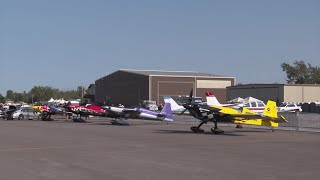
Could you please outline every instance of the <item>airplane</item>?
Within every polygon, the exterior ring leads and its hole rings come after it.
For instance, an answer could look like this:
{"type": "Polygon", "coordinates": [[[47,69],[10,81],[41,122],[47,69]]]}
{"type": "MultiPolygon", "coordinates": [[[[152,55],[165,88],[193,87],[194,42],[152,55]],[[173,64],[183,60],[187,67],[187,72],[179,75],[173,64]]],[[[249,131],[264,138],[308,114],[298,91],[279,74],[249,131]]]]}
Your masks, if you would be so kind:
{"type": "MultiPolygon", "coordinates": [[[[276,102],[269,100],[265,109],[264,110],[263,114],[259,114],[249,110],[249,109],[243,107],[238,109],[227,107],[217,106],[213,106],[198,104],[193,104],[191,103],[193,92],[192,88],[189,98],[189,102],[183,105],[190,113],[194,117],[200,120],[202,122],[198,126],[194,126],[190,128],[194,133],[201,133],[205,131],[200,128],[203,124],[210,122],[214,122],[214,127],[210,130],[216,134],[224,133],[224,131],[218,128],[218,122],[231,122],[237,124],[242,124],[262,126],[267,126],[272,127],[272,131],[274,131],[274,127],[278,127],[278,123],[285,122],[289,122],[282,116],[277,114],[276,102]]],[[[183,114],[184,112],[180,113],[183,114]]]]}
{"type": "Polygon", "coordinates": [[[108,106],[102,106],[102,108],[106,111],[106,115],[107,117],[116,118],[110,122],[113,124],[116,125],[129,125],[129,123],[128,122],[123,120],[122,118],[141,119],[150,120],[163,121],[161,120],[172,122],[173,120],[173,116],[170,103],[166,103],[161,111],[162,112],[155,112],[144,108],[138,107],[140,108],[127,108],[108,106]]]}
{"type": "Polygon", "coordinates": [[[234,106],[237,104],[220,104],[220,103],[214,94],[210,92],[205,92],[206,97],[207,105],[212,106],[218,106],[227,107],[234,106]]]}
{"type": "Polygon", "coordinates": [[[35,106],[31,107],[33,108],[35,113],[38,113],[38,118],[42,120],[43,121],[52,121],[51,116],[52,115],[59,113],[63,113],[66,111],[63,108],[51,106],[39,105],[41,106],[35,106]]]}
{"type": "MultiPolygon", "coordinates": [[[[183,111],[188,114],[189,112],[184,110],[186,109],[181,105],[180,105],[170,96],[163,96],[164,100],[165,103],[169,103],[171,104],[171,108],[172,112],[176,114],[180,114],[183,111]]],[[[192,101],[193,103],[202,104],[207,104],[204,102],[202,102],[202,98],[200,97],[192,97],[192,101]]],[[[187,100],[189,99],[184,99],[187,100]]],[[[185,98],[187,98],[186,96],[185,98]]]]}
{"type": "Polygon", "coordinates": [[[171,109],[173,113],[180,113],[185,110],[185,108],[177,103],[176,101],[169,96],[163,96],[165,104],[166,103],[170,103],[171,105],[171,109]]]}
{"type": "Polygon", "coordinates": [[[205,95],[206,95],[207,103],[208,105],[213,106],[219,106],[226,107],[239,108],[244,107],[254,112],[259,113],[263,113],[266,106],[263,101],[262,101],[255,99],[255,101],[250,100],[248,101],[243,101],[242,103],[228,104],[220,104],[220,103],[214,95],[210,92],[206,92],[205,95]]]}
{"type": "Polygon", "coordinates": [[[89,117],[90,115],[94,116],[98,116],[105,117],[105,110],[100,107],[101,106],[93,105],[80,106],[78,105],[72,105],[69,103],[70,104],[66,104],[65,108],[67,112],[69,112],[73,113],[77,115],[77,117],[73,118],[73,121],[76,122],[87,122],[80,117],[89,117]]]}

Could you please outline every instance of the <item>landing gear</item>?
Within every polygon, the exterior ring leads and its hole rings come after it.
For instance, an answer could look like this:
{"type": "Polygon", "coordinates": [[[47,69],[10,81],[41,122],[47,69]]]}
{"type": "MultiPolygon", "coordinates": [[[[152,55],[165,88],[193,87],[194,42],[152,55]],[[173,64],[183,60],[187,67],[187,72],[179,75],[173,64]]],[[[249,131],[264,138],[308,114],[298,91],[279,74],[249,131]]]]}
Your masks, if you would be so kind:
{"type": "Polygon", "coordinates": [[[243,128],[243,126],[238,124],[237,126],[236,124],[236,128],[240,128],[239,129],[243,128]]]}
{"type": "Polygon", "coordinates": [[[224,133],[224,131],[220,129],[216,128],[213,127],[212,129],[211,127],[211,131],[215,134],[220,134],[224,133]]]}
{"type": "Polygon", "coordinates": [[[217,121],[214,121],[214,126],[215,127],[211,128],[211,131],[215,134],[221,134],[225,132],[221,129],[219,129],[217,125],[217,121]]]}
{"type": "Polygon", "coordinates": [[[84,123],[85,123],[88,122],[84,120],[80,118],[81,119],[76,118],[72,120],[75,122],[84,123]]]}
{"type": "Polygon", "coordinates": [[[272,126],[271,131],[274,132],[275,130],[274,126],[273,128],[272,126]]]}
{"type": "Polygon", "coordinates": [[[127,121],[120,119],[115,119],[110,121],[112,125],[116,125],[129,126],[129,123],[127,121]]]}
{"type": "Polygon", "coordinates": [[[73,122],[85,123],[88,121],[86,121],[81,118],[81,114],[80,116],[76,115],[78,116],[73,117],[73,122]]]}
{"type": "Polygon", "coordinates": [[[51,119],[51,114],[48,113],[48,112],[44,112],[39,115],[39,116],[42,121],[53,121],[53,119],[51,119]]]}
{"type": "Polygon", "coordinates": [[[197,127],[197,126],[193,126],[189,129],[191,129],[193,133],[204,133],[204,130],[200,128],[197,127]]]}
{"type": "Polygon", "coordinates": [[[200,128],[200,127],[205,123],[207,122],[203,121],[197,126],[193,126],[190,128],[192,132],[197,133],[203,133],[204,131],[204,130],[200,128]]]}

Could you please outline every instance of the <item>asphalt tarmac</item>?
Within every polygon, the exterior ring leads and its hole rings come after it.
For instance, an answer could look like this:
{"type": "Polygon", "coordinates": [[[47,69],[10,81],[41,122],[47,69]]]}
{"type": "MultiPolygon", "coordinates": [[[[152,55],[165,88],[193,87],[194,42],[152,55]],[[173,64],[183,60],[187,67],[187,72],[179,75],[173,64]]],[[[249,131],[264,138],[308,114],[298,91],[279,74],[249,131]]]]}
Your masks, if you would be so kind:
{"type": "Polygon", "coordinates": [[[177,180],[198,179],[217,179],[221,180],[228,179],[246,180],[251,179],[267,180],[282,179],[299,180],[303,179],[307,180],[320,179],[320,133],[277,130],[273,132],[268,129],[257,129],[249,128],[237,129],[232,126],[224,127],[225,133],[221,135],[215,135],[210,132],[211,126],[203,126],[206,132],[202,134],[195,134],[190,131],[190,123],[168,123],[134,120],[130,120],[131,126],[115,126],[110,124],[108,120],[87,120],[91,123],[74,123],[63,119],[49,122],[40,121],[18,120],[10,121],[0,120],[0,180],[7,180],[49,180],[53,179],[64,180],[93,180],[97,179],[110,180],[158,180],[173,179],[177,180]]]}

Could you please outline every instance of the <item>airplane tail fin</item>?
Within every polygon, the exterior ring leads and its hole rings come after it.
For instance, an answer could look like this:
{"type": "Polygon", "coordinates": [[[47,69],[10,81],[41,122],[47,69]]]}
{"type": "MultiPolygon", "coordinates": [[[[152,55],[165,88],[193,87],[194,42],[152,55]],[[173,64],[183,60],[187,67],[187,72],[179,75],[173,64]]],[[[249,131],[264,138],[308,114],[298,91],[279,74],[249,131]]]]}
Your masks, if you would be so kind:
{"type": "Polygon", "coordinates": [[[274,118],[276,122],[288,122],[288,120],[283,116],[282,115],[278,116],[276,102],[272,101],[269,100],[263,113],[263,115],[267,116],[271,118],[274,118]]]}
{"type": "Polygon", "coordinates": [[[267,103],[267,104],[264,110],[263,115],[273,118],[278,118],[276,103],[276,102],[269,100],[267,103]]]}
{"type": "Polygon", "coordinates": [[[173,119],[173,114],[171,108],[171,104],[169,103],[165,103],[165,104],[161,112],[161,114],[164,114],[165,116],[164,120],[167,121],[171,121],[172,123],[173,119]]]}
{"type": "Polygon", "coordinates": [[[171,104],[171,110],[174,111],[178,110],[182,108],[184,107],[182,107],[176,103],[176,101],[169,96],[164,96],[163,99],[164,97],[164,102],[167,103],[171,104]]]}
{"type": "MultiPolygon", "coordinates": [[[[235,120],[234,123],[240,124],[244,124],[262,126],[266,126],[277,127],[280,125],[277,123],[285,122],[289,122],[284,118],[286,117],[280,116],[278,117],[277,109],[276,106],[276,102],[272,101],[269,100],[264,110],[262,118],[253,119],[247,120],[235,120]]],[[[243,108],[243,110],[245,113],[246,114],[253,114],[255,113],[245,108],[243,108]]]]}
{"type": "Polygon", "coordinates": [[[205,92],[207,103],[207,105],[212,106],[221,106],[220,102],[219,102],[213,93],[209,92],[205,92]]]}

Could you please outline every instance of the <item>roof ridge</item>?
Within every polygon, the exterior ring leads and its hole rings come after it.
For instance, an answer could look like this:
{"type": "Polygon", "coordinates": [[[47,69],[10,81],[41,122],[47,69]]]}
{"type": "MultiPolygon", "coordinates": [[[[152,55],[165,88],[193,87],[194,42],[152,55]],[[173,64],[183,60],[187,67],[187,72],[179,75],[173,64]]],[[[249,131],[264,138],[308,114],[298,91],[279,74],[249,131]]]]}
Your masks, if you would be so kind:
{"type": "Polygon", "coordinates": [[[186,73],[190,72],[195,73],[201,73],[198,71],[175,71],[161,70],[144,70],[130,69],[118,69],[121,71],[149,71],[164,72],[188,72],[186,73]]]}

